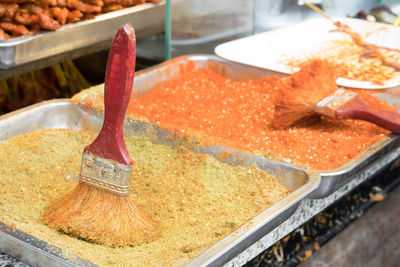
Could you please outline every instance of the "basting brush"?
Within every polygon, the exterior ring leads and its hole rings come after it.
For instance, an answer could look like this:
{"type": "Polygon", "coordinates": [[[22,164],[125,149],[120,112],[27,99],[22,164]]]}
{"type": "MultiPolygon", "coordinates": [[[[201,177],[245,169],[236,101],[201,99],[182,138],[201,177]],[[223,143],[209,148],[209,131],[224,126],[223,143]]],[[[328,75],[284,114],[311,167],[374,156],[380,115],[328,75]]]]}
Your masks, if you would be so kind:
{"type": "Polygon", "coordinates": [[[288,77],[284,80],[275,100],[275,108],[273,120],[273,125],[279,129],[283,129],[298,125],[304,125],[310,123],[321,116],[325,116],[336,119],[356,119],[370,122],[395,133],[400,133],[400,113],[379,109],[369,105],[362,100],[356,93],[342,89],[338,89],[335,80],[332,69],[328,63],[316,60],[305,66],[298,72],[288,77]]]}
{"type": "Polygon", "coordinates": [[[153,240],[157,237],[156,228],[151,220],[137,208],[128,197],[132,176],[132,168],[134,163],[127,151],[123,136],[123,122],[126,110],[131,94],[134,76],[136,53],[136,43],[134,31],[130,24],[126,24],[120,28],[114,37],[108,59],[105,81],[104,98],[105,112],[103,126],[96,139],[83,150],[79,184],[71,193],[57,200],[45,209],[43,216],[44,223],[57,230],[91,242],[113,247],[132,245],[153,240]]]}

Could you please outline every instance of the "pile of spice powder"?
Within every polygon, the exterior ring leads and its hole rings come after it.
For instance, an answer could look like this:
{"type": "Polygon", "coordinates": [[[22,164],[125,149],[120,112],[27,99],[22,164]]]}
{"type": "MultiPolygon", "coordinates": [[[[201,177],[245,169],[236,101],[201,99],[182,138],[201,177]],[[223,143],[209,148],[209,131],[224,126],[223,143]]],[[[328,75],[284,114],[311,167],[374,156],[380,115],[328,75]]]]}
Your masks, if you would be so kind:
{"type": "Polygon", "coordinates": [[[101,266],[182,266],[241,225],[289,193],[280,184],[276,178],[254,167],[248,168],[224,164],[210,156],[193,153],[184,148],[172,149],[165,145],[154,144],[144,137],[126,137],[126,142],[128,150],[135,160],[130,198],[159,225],[160,235],[154,242],[146,243],[134,247],[112,248],[86,242],[57,232],[43,224],[40,216],[45,207],[49,205],[50,201],[72,190],[77,184],[74,178],[78,176],[83,148],[94,140],[93,133],[68,130],[40,130],[0,142],[0,164],[7,167],[0,169],[0,221],[5,223],[101,266]]]}
{"type": "MultiPolygon", "coordinates": [[[[378,140],[384,137],[389,132],[368,122],[352,120],[338,121],[325,118],[318,123],[304,127],[298,127],[285,130],[275,130],[271,124],[274,109],[273,102],[275,96],[280,85],[281,78],[272,76],[266,77],[260,80],[235,81],[207,68],[195,68],[193,61],[186,64],[182,64],[179,76],[162,83],[143,96],[136,98],[132,96],[127,110],[131,117],[140,119],[180,133],[198,137],[207,144],[221,145],[245,151],[261,154],[273,159],[304,164],[318,170],[329,170],[337,168],[356,156],[378,140]]],[[[103,109],[103,86],[101,85],[82,92],[73,98],[72,102],[79,102],[97,109],[103,109]]],[[[388,104],[370,95],[369,91],[358,90],[357,93],[368,103],[382,109],[393,110],[388,104]]]]}

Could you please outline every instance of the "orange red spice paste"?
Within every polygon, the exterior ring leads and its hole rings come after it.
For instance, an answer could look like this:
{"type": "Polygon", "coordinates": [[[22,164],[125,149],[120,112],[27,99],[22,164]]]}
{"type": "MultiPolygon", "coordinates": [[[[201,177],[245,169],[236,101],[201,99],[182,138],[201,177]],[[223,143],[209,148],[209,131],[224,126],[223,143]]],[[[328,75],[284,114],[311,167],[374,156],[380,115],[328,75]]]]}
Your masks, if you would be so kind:
{"type": "MultiPolygon", "coordinates": [[[[271,76],[259,80],[235,81],[206,68],[196,68],[192,62],[183,66],[179,76],[159,85],[146,95],[136,98],[131,98],[127,112],[137,118],[146,117],[153,123],[165,128],[196,136],[201,136],[201,140],[209,144],[221,145],[247,151],[259,153],[292,162],[297,162],[308,165],[317,170],[329,170],[339,167],[364,150],[373,143],[385,136],[388,132],[370,123],[361,121],[335,121],[328,118],[324,118],[310,126],[293,128],[285,130],[276,130],[271,124],[274,109],[273,102],[282,78],[271,76]]],[[[356,91],[370,104],[390,109],[384,102],[373,97],[367,92],[356,91]]],[[[103,95],[99,95],[95,102],[100,102],[103,95]]],[[[94,105],[93,98],[85,104],[94,105]]]]}

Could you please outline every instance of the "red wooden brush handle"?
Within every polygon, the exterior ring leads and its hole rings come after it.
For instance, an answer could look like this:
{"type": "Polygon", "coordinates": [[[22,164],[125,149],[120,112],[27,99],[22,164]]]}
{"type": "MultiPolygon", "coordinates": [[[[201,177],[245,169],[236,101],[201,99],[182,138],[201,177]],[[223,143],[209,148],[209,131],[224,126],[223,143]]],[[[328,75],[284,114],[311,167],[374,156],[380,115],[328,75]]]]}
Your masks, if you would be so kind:
{"type": "Polygon", "coordinates": [[[133,83],[135,69],[136,47],[136,43],[134,30],[130,24],[126,24],[119,29],[114,37],[108,58],[105,80],[104,100],[105,112],[103,125],[99,134],[92,144],[86,147],[84,152],[88,152],[100,157],[116,161],[123,164],[133,164],[126,147],[123,136],[123,122],[131,94],[133,83]]]}
{"type": "Polygon", "coordinates": [[[336,117],[340,119],[358,119],[371,122],[383,128],[396,133],[400,133],[400,114],[396,112],[393,112],[379,109],[369,105],[362,101],[360,97],[356,97],[335,111],[336,117]]]}

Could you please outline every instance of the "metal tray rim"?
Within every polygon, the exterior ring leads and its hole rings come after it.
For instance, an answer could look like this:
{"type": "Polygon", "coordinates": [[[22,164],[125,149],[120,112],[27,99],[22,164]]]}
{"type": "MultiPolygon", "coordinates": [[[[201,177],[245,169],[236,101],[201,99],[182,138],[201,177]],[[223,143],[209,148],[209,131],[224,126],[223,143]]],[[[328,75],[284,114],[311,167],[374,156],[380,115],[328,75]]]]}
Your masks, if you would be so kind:
{"type": "MultiPolygon", "coordinates": [[[[299,188],[288,195],[257,215],[249,221],[240,226],[239,228],[206,250],[185,266],[207,266],[214,265],[218,261],[217,265],[226,263],[235,257],[231,255],[229,250],[235,247],[236,250],[242,251],[246,249],[248,244],[243,244],[242,242],[253,235],[259,234],[257,231],[261,229],[263,225],[261,225],[260,221],[270,221],[274,219],[271,215],[271,211],[276,211],[279,215],[292,208],[294,208],[293,212],[297,210],[297,206],[301,200],[307,197],[311,193],[318,188],[320,181],[320,176],[317,174],[310,174],[307,182],[299,188]],[[245,231],[246,235],[239,235],[245,231]],[[246,231],[250,227],[251,231],[246,231]],[[293,199],[296,197],[297,195],[297,199],[293,199]]],[[[262,236],[265,235],[272,230],[263,231],[262,236]]],[[[291,216],[291,214],[282,219],[281,223],[291,216]]]]}
{"type": "Polygon", "coordinates": [[[0,241],[4,241],[0,245],[1,248],[6,248],[10,245],[17,248],[15,254],[13,250],[9,250],[15,258],[21,257],[21,251],[17,251],[21,249],[25,252],[24,248],[28,249],[31,253],[28,255],[23,254],[21,260],[24,260],[24,258],[31,257],[38,254],[42,255],[42,257],[37,259],[35,264],[39,265],[44,262],[41,261],[45,260],[50,261],[53,265],[60,266],[75,266],[78,264],[85,267],[98,266],[89,262],[84,259],[74,255],[70,252],[66,252],[70,258],[74,260],[75,264],[70,262],[63,255],[63,250],[57,247],[19,230],[11,227],[5,224],[0,221],[0,241]]]}

